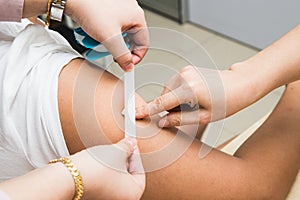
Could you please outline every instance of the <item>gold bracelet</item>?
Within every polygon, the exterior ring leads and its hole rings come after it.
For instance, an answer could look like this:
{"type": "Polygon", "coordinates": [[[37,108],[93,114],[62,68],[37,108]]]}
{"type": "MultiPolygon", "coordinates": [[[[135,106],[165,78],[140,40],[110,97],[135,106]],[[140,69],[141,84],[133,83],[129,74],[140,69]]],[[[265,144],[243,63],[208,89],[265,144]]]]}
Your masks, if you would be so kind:
{"type": "Polygon", "coordinates": [[[83,181],[81,176],[78,170],[75,166],[73,162],[70,159],[66,158],[62,158],[58,159],[52,160],[48,163],[51,164],[53,164],[59,162],[63,163],[68,169],[70,172],[72,176],[75,183],[75,193],[73,199],[74,200],[80,200],[83,195],[84,190],[83,181]]]}

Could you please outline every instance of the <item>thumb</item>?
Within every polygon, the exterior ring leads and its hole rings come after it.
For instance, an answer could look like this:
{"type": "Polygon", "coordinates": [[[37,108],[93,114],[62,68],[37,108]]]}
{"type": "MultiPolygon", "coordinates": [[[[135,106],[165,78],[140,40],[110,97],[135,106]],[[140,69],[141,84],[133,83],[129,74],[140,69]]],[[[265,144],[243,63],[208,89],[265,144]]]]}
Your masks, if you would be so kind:
{"type": "Polygon", "coordinates": [[[137,146],[137,142],[135,138],[129,137],[127,137],[119,141],[116,145],[119,149],[121,149],[125,154],[126,152],[126,156],[123,158],[126,160],[131,156],[134,150],[137,146]]]}
{"type": "Polygon", "coordinates": [[[127,137],[123,139],[116,144],[117,148],[121,150],[122,153],[120,158],[119,160],[123,163],[123,167],[125,167],[125,169],[124,170],[128,172],[129,167],[129,163],[133,155],[134,150],[137,148],[137,142],[135,138],[129,137],[127,137]]]}
{"type": "Polygon", "coordinates": [[[126,71],[130,71],[134,67],[132,55],[127,45],[126,44],[122,34],[120,33],[118,34],[113,36],[109,38],[102,42],[102,43],[105,47],[112,55],[115,61],[119,64],[122,69],[126,71]]]}
{"type": "Polygon", "coordinates": [[[113,145],[101,145],[93,147],[88,149],[89,154],[96,160],[100,162],[102,164],[113,169],[127,173],[126,163],[132,154],[136,146],[137,141],[133,138],[126,138],[113,145]]]}
{"type": "Polygon", "coordinates": [[[138,147],[136,147],[133,154],[132,155],[129,160],[129,172],[133,177],[135,182],[144,190],[145,186],[145,173],[143,165],[140,154],[138,147]]]}
{"type": "Polygon", "coordinates": [[[133,57],[131,53],[129,52],[117,58],[115,58],[115,60],[120,66],[123,70],[127,72],[132,70],[134,68],[133,57]]]}

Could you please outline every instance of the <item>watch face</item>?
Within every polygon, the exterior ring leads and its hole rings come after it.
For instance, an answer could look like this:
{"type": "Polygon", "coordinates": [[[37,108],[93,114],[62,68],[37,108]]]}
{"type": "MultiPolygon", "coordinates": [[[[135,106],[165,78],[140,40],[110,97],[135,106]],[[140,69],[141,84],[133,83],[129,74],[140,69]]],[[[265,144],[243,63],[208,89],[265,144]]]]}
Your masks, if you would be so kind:
{"type": "Polygon", "coordinates": [[[54,0],[51,5],[51,15],[50,13],[51,19],[62,22],[63,13],[65,8],[65,5],[66,1],[60,1],[54,0]]]}
{"type": "Polygon", "coordinates": [[[64,7],[53,5],[52,4],[51,13],[51,19],[58,21],[62,21],[63,11],[64,13],[64,7]]]}

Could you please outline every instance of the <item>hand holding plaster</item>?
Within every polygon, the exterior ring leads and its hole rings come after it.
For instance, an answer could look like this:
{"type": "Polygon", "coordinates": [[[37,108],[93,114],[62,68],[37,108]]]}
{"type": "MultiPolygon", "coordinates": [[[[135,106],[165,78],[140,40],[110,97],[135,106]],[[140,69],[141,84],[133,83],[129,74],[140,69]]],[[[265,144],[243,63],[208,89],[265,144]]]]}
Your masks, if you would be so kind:
{"type": "Polygon", "coordinates": [[[76,0],[68,0],[66,12],[70,17],[78,23],[87,34],[96,40],[104,44],[106,48],[110,51],[116,61],[125,71],[130,71],[134,66],[136,64],[140,62],[146,53],[149,41],[149,38],[143,11],[139,6],[136,0],[87,0],[83,2],[76,0]],[[122,36],[122,32],[127,32],[132,43],[129,51],[122,36]]]}
{"type": "Polygon", "coordinates": [[[136,140],[132,138],[126,138],[113,145],[100,145],[83,151],[72,156],[73,161],[78,168],[82,176],[86,193],[84,197],[86,199],[140,199],[145,189],[145,176],[143,167],[137,145],[136,140]]]}
{"type": "Polygon", "coordinates": [[[241,92],[239,89],[239,84],[235,84],[235,82],[239,82],[241,86],[244,82],[228,70],[222,71],[190,66],[184,68],[167,82],[161,96],[146,105],[136,108],[136,118],[143,118],[165,111],[170,112],[159,121],[159,127],[167,127],[180,126],[194,124],[206,124],[212,121],[216,121],[224,118],[230,114],[236,112],[239,108],[234,106],[236,102],[229,102],[227,98],[229,94],[238,97],[241,92]],[[229,85],[232,90],[228,91],[229,85]]]}

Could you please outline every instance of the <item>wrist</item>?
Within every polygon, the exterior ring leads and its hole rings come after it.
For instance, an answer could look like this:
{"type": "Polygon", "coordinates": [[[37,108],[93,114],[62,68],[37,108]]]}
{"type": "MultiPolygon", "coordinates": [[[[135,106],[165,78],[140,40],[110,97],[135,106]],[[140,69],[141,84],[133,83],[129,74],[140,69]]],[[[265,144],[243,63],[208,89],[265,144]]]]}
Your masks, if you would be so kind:
{"type": "Polygon", "coordinates": [[[73,198],[75,200],[79,200],[82,198],[84,191],[84,187],[82,178],[80,173],[77,168],[74,164],[72,160],[68,158],[66,158],[62,157],[64,158],[55,159],[50,161],[49,164],[51,164],[62,163],[68,170],[70,174],[71,175],[74,182],[75,188],[75,192],[73,198]]]}
{"type": "Polygon", "coordinates": [[[36,16],[46,13],[47,11],[48,0],[24,0],[23,9],[22,17],[25,18],[36,16]]]}
{"type": "Polygon", "coordinates": [[[271,68],[273,66],[269,66],[264,63],[258,62],[254,58],[253,60],[252,58],[245,61],[238,63],[235,64],[229,69],[234,71],[246,81],[249,87],[250,91],[254,96],[255,97],[259,99],[263,97],[270,92],[280,86],[279,79],[275,78],[277,77],[276,70],[271,68]]]}
{"type": "Polygon", "coordinates": [[[249,65],[245,62],[239,62],[241,63],[236,63],[231,66],[229,70],[225,70],[220,73],[222,78],[226,96],[227,116],[231,115],[243,109],[252,104],[261,98],[266,94],[265,89],[261,85],[260,81],[257,77],[258,75],[251,65],[249,65]]]}
{"type": "Polygon", "coordinates": [[[71,159],[77,168],[81,175],[84,185],[84,193],[82,199],[94,199],[96,194],[100,195],[98,190],[96,189],[98,185],[100,185],[99,179],[95,178],[99,176],[99,168],[97,168],[97,171],[94,170],[96,161],[92,158],[87,150],[83,150],[83,151],[77,153],[71,156],[71,159]]]}
{"type": "Polygon", "coordinates": [[[54,178],[53,179],[53,187],[51,190],[51,191],[55,191],[56,190],[55,188],[60,191],[55,192],[62,195],[58,195],[64,199],[72,199],[75,193],[75,187],[74,182],[70,173],[66,167],[61,163],[55,163],[47,166],[48,170],[53,172],[50,177],[54,178]],[[54,175],[55,173],[56,175],[56,176],[54,175]]]}

